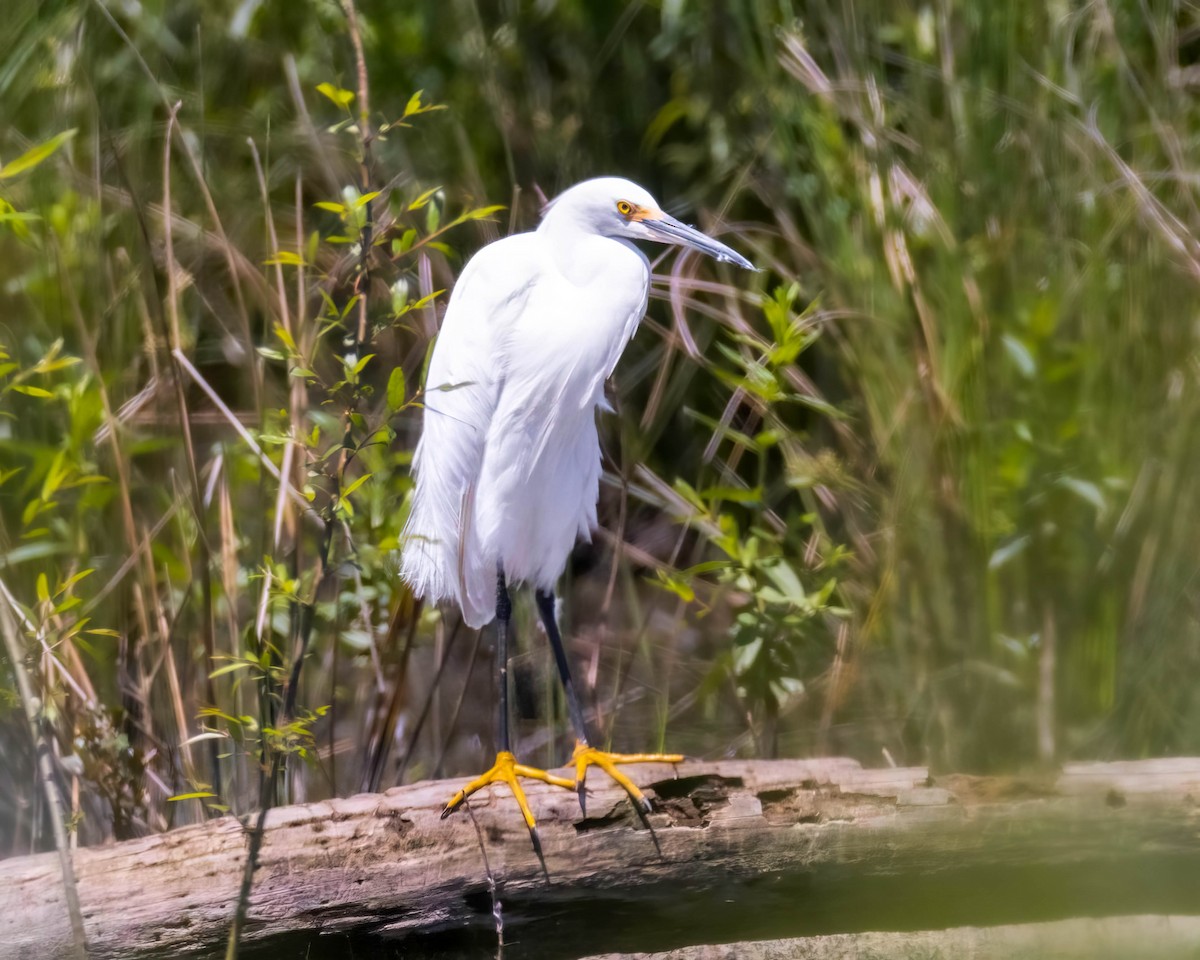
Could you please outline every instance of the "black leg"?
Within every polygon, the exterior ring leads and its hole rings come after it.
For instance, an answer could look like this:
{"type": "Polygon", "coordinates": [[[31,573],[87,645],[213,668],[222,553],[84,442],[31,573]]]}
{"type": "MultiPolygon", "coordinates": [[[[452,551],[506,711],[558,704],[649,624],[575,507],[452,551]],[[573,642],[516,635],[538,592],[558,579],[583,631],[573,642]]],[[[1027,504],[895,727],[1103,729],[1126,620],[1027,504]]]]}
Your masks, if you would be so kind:
{"type": "MultiPolygon", "coordinates": [[[[553,593],[538,589],[535,594],[537,607],[547,634],[550,640],[556,663],[567,701],[568,711],[578,742],[584,746],[589,744],[587,727],[578,697],[574,687],[555,614],[555,598],[553,593]]],[[[584,781],[578,780],[576,786],[581,810],[586,816],[586,793],[584,781]]]]}
{"type": "MultiPolygon", "coordinates": [[[[498,712],[500,751],[511,755],[510,723],[508,701],[508,643],[511,626],[512,606],[503,569],[497,569],[496,607],[497,634],[496,653],[498,659],[499,681],[499,701],[498,712]]],[[[540,838],[535,826],[529,824],[529,832],[531,841],[544,873],[548,875],[540,838]]]]}
{"type": "Polygon", "coordinates": [[[536,603],[544,626],[552,647],[561,681],[566,695],[569,715],[578,740],[586,746],[589,742],[584,716],[571,677],[568,663],[555,615],[555,598],[553,594],[539,589],[536,593],[536,603]]]}
{"type": "Polygon", "coordinates": [[[584,777],[589,766],[598,766],[611,776],[628,794],[635,810],[645,826],[650,827],[647,816],[652,810],[650,802],[633,782],[617,769],[617,764],[653,762],[675,764],[683,761],[682,755],[670,754],[618,754],[597,750],[589,746],[585,718],[571,678],[567,659],[555,616],[555,599],[552,592],[536,590],[536,599],[538,610],[551,643],[559,673],[566,695],[570,717],[579,741],[573,759],[576,765],[576,787],[582,811],[586,817],[584,777]]]}
{"type": "Polygon", "coordinates": [[[508,638],[510,627],[512,608],[503,570],[498,570],[497,575],[496,609],[497,629],[496,655],[498,660],[499,683],[498,726],[501,752],[511,752],[508,699],[508,638]]]}

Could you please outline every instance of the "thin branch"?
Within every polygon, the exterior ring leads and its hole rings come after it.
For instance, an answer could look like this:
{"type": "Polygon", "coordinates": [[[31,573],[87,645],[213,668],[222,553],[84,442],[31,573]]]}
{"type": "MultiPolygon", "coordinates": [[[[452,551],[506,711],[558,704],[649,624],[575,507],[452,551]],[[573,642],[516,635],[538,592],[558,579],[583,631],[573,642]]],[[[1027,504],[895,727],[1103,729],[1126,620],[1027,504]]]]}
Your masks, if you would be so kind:
{"type": "MultiPolygon", "coordinates": [[[[208,665],[212,663],[215,653],[215,632],[210,544],[208,540],[199,474],[183,382],[178,370],[178,357],[183,356],[179,309],[178,269],[175,259],[170,213],[172,209],[171,188],[171,154],[172,136],[182,100],[171,107],[164,144],[163,171],[163,209],[168,215],[164,218],[165,266],[167,277],[167,308],[171,354],[176,361],[175,391],[197,533],[197,545],[200,552],[200,581],[202,593],[202,636],[205,652],[205,696],[210,703],[216,702],[214,685],[208,665]]],[[[218,796],[222,794],[219,749],[214,741],[210,746],[211,781],[218,796]]],[[[180,733],[183,739],[187,739],[188,731],[185,727],[180,733]]]]}
{"type": "MultiPolygon", "coordinates": [[[[181,350],[175,349],[171,353],[179,365],[208,397],[255,454],[264,468],[274,477],[282,482],[283,478],[280,470],[265,453],[250,433],[199,372],[181,350]]],[[[324,521],[301,493],[288,482],[287,487],[289,497],[304,509],[306,515],[324,525],[324,521]]]]}

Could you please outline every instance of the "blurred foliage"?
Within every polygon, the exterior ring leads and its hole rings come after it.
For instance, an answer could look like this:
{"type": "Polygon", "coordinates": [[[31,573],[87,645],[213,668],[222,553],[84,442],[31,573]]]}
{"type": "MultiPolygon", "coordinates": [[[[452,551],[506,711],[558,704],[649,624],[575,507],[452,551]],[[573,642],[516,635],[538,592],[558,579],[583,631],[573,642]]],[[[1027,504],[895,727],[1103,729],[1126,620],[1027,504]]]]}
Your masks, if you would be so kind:
{"type": "MultiPolygon", "coordinates": [[[[605,432],[604,532],[578,554],[566,587],[568,630],[589,699],[615,742],[639,750],[663,742],[692,754],[834,751],[950,769],[1005,770],[1065,756],[1139,756],[1200,750],[1196,560],[1200,411],[1193,305],[1200,268],[1195,89],[1200,82],[1200,16],[1182,3],[753,2],[362,2],[357,10],[368,82],[362,89],[344,5],[326,0],[281,5],[252,0],[14,0],[0,47],[0,573],[64,779],[81,783],[74,821],[85,840],[135,833],[262,801],[258,771],[275,762],[280,795],[298,799],[390,784],[398,776],[466,772],[483,760],[491,727],[489,657],[451,615],[413,607],[394,575],[424,367],[439,312],[465,258],[484,241],[535,224],[541,199],[586,176],[616,172],[644,183],[673,211],[723,235],[764,269],[754,277],[672,253],[658,260],[650,316],[619,367],[605,432]]],[[[0,672],[0,821],[13,851],[47,843],[19,697],[0,672]]],[[[526,684],[523,752],[556,764],[566,755],[547,727],[561,716],[544,647],[528,617],[516,673],[526,684]]]]}

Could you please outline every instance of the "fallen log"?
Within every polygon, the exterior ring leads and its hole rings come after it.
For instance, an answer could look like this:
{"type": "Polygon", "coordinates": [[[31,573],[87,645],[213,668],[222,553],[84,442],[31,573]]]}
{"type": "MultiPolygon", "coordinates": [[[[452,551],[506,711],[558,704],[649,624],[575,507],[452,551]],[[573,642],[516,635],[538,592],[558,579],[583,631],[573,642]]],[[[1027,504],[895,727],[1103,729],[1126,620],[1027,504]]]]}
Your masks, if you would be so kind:
{"type": "MultiPolygon", "coordinates": [[[[376,794],[282,808],[270,812],[243,940],[243,957],[491,956],[502,936],[507,957],[553,960],[612,952],[661,951],[690,945],[874,931],[911,931],[1132,914],[1200,914],[1200,760],[1069,766],[1057,779],[947,777],[930,780],[924,768],[865,770],[852,760],[823,759],[632,766],[629,773],[657,802],[646,831],[621,793],[596,776],[585,820],[572,793],[530,784],[529,795],[540,825],[546,868],[543,873],[512,799],[500,789],[472,805],[472,814],[439,820],[440,806],[461,781],[416,784],[376,794]]],[[[92,959],[220,957],[236,897],[247,841],[240,821],[227,818],[140,839],[74,852],[75,870],[92,959]]],[[[50,854],[6,860],[0,870],[0,955],[31,960],[69,956],[70,933],[57,858],[50,854]]]]}

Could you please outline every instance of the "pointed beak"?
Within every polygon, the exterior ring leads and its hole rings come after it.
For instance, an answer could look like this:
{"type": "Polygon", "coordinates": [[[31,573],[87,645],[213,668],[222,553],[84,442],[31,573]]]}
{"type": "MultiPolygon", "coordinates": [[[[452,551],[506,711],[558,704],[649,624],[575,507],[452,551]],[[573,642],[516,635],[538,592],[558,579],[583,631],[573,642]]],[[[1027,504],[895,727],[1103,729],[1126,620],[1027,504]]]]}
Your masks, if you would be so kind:
{"type": "Polygon", "coordinates": [[[719,261],[731,263],[750,270],[756,270],[752,263],[729,247],[717,241],[697,230],[664,213],[656,219],[645,218],[640,221],[649,234],[648,238],[659,242],[685,246],[699,251],[719,261]]]}

